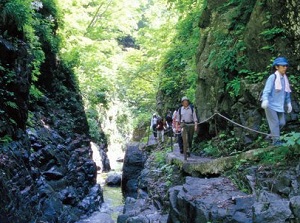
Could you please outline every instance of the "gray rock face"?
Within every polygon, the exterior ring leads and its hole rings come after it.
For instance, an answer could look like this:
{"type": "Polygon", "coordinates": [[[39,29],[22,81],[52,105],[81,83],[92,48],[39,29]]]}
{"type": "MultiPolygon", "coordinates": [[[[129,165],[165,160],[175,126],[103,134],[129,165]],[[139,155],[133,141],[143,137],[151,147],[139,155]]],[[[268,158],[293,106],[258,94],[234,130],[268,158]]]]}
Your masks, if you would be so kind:
{"type": "Polygon", "coordinates": [[[174,187],[169,190],[170,204],[171,204],[168,222],[170,223],[189,222],[199,223],[206,222],[223,222],[248,223],[252,222],[251,211],[251,207],[254,202],[254,197],[246,195],[246,194],[236,189],[229,179],[225,178],[219,178],[203,179],[191,177],[186,177],[186,183],[182,186],[178,186],[174,187]]]}
{"type": "Polygon", "coordinates": [[[280,223],[285,222],[290,218],[292,213],[289,207],[289,202],[287,199],[283,199],[277,195],[269,193],[270,192],[262,191],[258,198],[258,201],[254,203],[253,208],[253,222],[258,223],[262,222],[267,223],[280,223]]]}
{"type": "Polygon", "coordinates": [[[137,197],[137,188],[138,180],[137,180],[140,175],[141,171],[143,170],[145,161],[146,161],[147,157],[146,153],[140,150],[139,147],[139,143],[132,143],[127,145],[127,149],[125,155],[123,167],[122,182],[122,189],[125,195],[126,196],[137,197]]]}

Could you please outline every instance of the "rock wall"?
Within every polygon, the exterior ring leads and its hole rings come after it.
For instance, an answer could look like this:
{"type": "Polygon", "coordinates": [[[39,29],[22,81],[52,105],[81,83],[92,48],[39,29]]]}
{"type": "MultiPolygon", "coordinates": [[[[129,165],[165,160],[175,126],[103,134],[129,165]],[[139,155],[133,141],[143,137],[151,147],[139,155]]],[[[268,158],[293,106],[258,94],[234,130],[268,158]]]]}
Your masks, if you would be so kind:
{"type": "MultiPolygon", "coordinates": [[[[102,189],[96,182],[97,168],[92,159],[92,151],[90,145],[89,129],[85,115],[83,104],[74,74],[58,57],[47,41],[41,42],[40,49],[45,55],[45,60],[41,67],[38,80],[34,85],[32,81],[33,73],[33,67],[32,63],[35,59],[33,55],[34,50],[24,35],[24,30],[16,26],[15,18],[9,14],[4,15],[1,7],[0,33],[0,124],[0,223],[57,222],[75,222],[82,216],[99,209],[99,205],[103,202],[102,189]],[[30,92],[31,86],[36,87],[31,89],[39,89],[40,92],[30,92]]],[[[46,15],[38,14],[48,18],[48,11],[44,9],[46,15]]],[[[54,29],[49,35],[56,35],[54,29]]],[[[2,4],[10,3],[14,6],[12,2],[6,1],[2,4]]]]}
{"type": "MultiPolygon", "coordinates": [[[[196,103],[200,120],[204,120],[210,116],[216,111],[220,112],[240,123],[255,129],[259,129],[264,112],[260,107],[259,94],[263,87],[263,82],[271,71],[269,66],[272,58],[281,55],[286,56],[290,62],[289,74],[297,74],[300,68],[299,63],[300,56],[299,49],[300,29],[298,21],[299,5],[294,1],[271,1],[267,0],[235,1],[230,2],[209,0],[199,20],[199,26],[201,35],[197,55],[197,65],[198,77],[196,93],[196,103]],[[228,82],[237,77],[241,79],[238,96],[229,95],[229,90],[233,91],[233,89],[228,89],[228,82]],[[257,76],[251,76],[256,79],[255,81],[248,79],[254,72],[257,76]]],[[[288,116],[288,121],[297,121],[297,115],[299,111],[298,99],[299,95],[296,90],[293,93],[293,106],[294,110],[292,114],[288,116]]],[[[239,130],[236,130],[245,142],[250,142],[258,136],[254,134],[246,135],[239,130]]],[[[219,119],[217,122],[217,130],[228,128],[228,124],[219,119]]],[[[210,133],[215,134],[215,125],[211,125],[210,133]]]]}

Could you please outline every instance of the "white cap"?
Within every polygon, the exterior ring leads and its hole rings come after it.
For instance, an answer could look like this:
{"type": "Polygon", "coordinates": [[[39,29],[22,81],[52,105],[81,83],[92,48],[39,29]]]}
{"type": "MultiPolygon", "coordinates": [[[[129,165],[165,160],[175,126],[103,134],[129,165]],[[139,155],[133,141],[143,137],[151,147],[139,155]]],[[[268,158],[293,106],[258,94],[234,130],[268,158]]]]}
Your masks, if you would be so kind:
{"type": "Polygon", "coordinates": [[[185,95],[183,98],[182,96],[181,102],[183,102],[185,100],[189,101],[189,100],[185,95]]]}

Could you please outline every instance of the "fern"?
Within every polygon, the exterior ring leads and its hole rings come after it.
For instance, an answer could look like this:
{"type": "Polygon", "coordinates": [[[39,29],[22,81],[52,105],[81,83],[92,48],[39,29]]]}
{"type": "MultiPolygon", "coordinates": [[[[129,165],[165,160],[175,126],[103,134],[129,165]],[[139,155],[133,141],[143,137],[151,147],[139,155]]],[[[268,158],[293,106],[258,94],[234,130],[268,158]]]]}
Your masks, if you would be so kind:
{"type": "Polygon", "coordinates": [[[16,103],[11,101],[8,101],[4,102],[5,105],[14,109],[18,110],[19,109],[16,103]]]}

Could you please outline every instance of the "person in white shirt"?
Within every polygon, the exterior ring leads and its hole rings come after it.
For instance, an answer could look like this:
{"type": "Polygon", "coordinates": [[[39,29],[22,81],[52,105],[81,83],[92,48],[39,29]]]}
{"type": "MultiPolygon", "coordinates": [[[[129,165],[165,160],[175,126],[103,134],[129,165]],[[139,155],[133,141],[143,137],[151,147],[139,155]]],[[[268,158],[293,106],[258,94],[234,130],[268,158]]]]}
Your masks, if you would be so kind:
{"type": "Polygon", "coordinates": [[[198,131],[197,130],[198,122],[197,116],[195,110],[190,104],[189,100],[187,97],[183,97],[181,101],[182,102],[182,106],[178,109],[178,113],[176,121],[177,123],[177,127],[179,124],[182,128],[186,128],[187,138],[186,140],[186,137],[182,137],[183,139],[183,145],[185,149],[186,147],[186,151],[188,158],[190,155],[190,150],[192,147],[193,138],[194,132],[198,131]]]}

